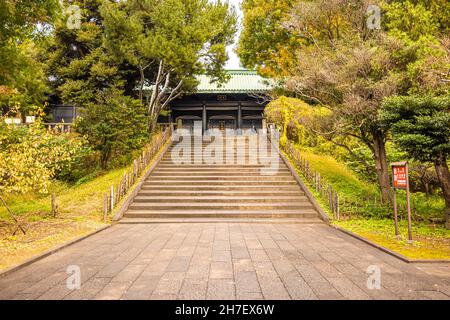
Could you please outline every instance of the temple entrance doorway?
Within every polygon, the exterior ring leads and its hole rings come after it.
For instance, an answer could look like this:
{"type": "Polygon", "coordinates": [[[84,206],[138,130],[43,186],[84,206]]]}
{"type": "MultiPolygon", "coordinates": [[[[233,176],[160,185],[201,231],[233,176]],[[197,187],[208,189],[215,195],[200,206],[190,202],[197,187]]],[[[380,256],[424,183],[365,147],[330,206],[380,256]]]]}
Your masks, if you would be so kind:
{"type": "Polygon", "coordinates": [[[225,131],[227,129],[231,129],[235,130],[237,128],[236,123],[236,118],[230,115],[214,115],[216,116],[211,116],[208,121],[208,129],[225,131]]]}

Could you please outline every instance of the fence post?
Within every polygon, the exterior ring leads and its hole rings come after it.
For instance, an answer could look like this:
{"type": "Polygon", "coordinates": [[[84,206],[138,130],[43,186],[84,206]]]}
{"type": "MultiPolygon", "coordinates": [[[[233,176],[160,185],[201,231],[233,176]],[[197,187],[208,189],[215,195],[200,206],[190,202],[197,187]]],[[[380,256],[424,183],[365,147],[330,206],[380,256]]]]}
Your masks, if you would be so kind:
{"type": "Polygon", "coordinates": [[[55,218],[57,214],[58,206],[57,208],[56,198],[56,194],[54,193],[52,193],[51,200],[51,211],[53,218],[55,218]]]}
{"type": "Polygon", "coordinates": [[[317,178],[317,191],[320,195],[321,183],[321,177],[320,173],[318,173],[317,178]]]}
{"type": "Polygon", "coordinates": [[[335,214],[333,208],[332,190],[332,189],[331,185],[329,185],[328,192],[328,196],[329,208],[331,209],[331,213],[332,211],[334,218],[335,216],[335,214]]]}
{"type": "Polygon", "coordinates": [[[111,212],[113,211],[114,207],[115,200],[114,193],[114,186],[111,186],[110,191],[110,208],[111,212]]]}
{"type": "Polygon", "coordinates": [[[339,199],[338,194],[339,193],[335,192],[335,196],[336,210],[337,219],[339,222],[340,218],[340,214],[339,199]]]}
{"type": "Polygon", "coordinates": [[[122,178],[120,182],[120,198],[123,198],[125,194],[125,190],[124,183],[125,182],[123,178],[122,178]]]}
{"type": "Polygon", "coordinates": [[[313,183],[315,191],[317,192],[317,175],[315,171],[313,174],[313,183]]]}
{"type": "Polygon", "coordinates": [[[333,190],[333,186],[331,186],[331,207],[333,211],[333,213],[336,217],[336,212],[335,191],[333,190]]]}
{"type": "Polygon", "coordinates": [[[108,195],[106,192],[104,195],[104,211],[103,209],[104,216],[104,220],[105,224],[107,222],[108,208],[108,195]]]}
{"type": "Polygon", "coordinates": [[[126,175],[125,172],[122,178],[122,196],[123,198],[126,194],[126,175]]]}
{"type": "Polygon", "coordinates": [[[305,175],[307,180],[309,180],[309,162],[306,160],[305,159],[306,165],[305,163],[306,167],[305,170],[306,175],[305,175]]]}

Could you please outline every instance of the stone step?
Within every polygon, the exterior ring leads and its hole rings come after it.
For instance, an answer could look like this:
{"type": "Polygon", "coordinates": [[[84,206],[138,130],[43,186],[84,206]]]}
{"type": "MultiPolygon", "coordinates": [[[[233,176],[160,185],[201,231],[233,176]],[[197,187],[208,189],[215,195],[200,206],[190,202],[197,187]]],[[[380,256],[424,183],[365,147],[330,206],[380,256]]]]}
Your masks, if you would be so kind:
{"type": "MultiPolygon", "coordinates": [[[[196,138],[194,139],[190,139],[174,141],[173,145],[176,145],[182,143],[186,143],[186,141],[189,141],[193,143],[195,140],[195,143],[207,145],[207,144],[216,142],[217,143],[221,142],[225,143],[229,142],[230,143],[240,143],[247,144],[254,141],[260,141],[261,138],[255,137],[253,137],[249,139],[248,137],[244,138],[223,138],[211,137],[213,138],[208,138],[200,139],[196,138]]],[[[270,144],[270,141],[267,141],[267,144],[270,144]]]]}
{"type": "Polygon", "coordinates": [[[163,203],[141,202],[133,202],[129,207],[130,210],[153,210],[157,211],[176,210],[184,211],[189,210],[239,210],[243,211],[250,210],[260,210],[260,212],[264,212],[268,210],[294,210],[311,209],[312,207],[311,203],[306,201],[288,202],[248,202],[236,203],[232,201],[225,201],[227,202],[197,203],[187,202],[181,203],[163,203]]]}
{"type": "MultiPolygon", "coordinates": [[[[233,153],[243,153],[241,154],[250,153],[256,153],[254,154],[264,153],[270,155],[275,154],[273,155],[278,155],[278,154],[277,150],[261,148],[238,148],[232,147],[234,148],[224,146],[223,148],[217,148],[218,152],[222,151],[226,154],[226,151],[233,151],[233,153]]],[[[190,148],[185,146],[183,149],[179,148],[173,148],[167,150],[170,155],[173,151],[174,154],[192,153],[190,154],[197,153],[212,153],[215,148],[190,148]]]]}
{"type": "Polygon", "coordinates": [[[271,160],[276,160],[276,159],[280,160],[282,158],[278,154],[272,155],[254,153],[248,154],[244,154],[234,153],[228,154],[224,153],[216,155],[205,154],[197,153],[199,154],[191,153],[187,153],[183,154],[166,154],[161,160],[174,160],[193,159],[191,160],[198,159],[217,159],[215,158],[224,159],[230,159],[228,160],[235,159],[246,159],[246,160],[250,159],[271,160]]]}
{"type": "Polygon", "coordinates": [[[225,145],[219,146],[213,146],[196,148],[194,147],[185,146],[174,148],[168,148],[168,154],[175,153],[173,154],[194,153],[208,153],[208,154],[216,152],[221,152],[225,153],[228,151],[234,153],[239,153],[246,154],[244,153],[259,154],[278,155],[278,150],[270,148],[238,147],[234,147],[225,145]]]}
{"type": "Polygon", "coordinates": [[[317,212],[312,209],[306,209],[302,210],[269,210],[265,211],[255,210],[256,211],[244,210],[181,210],[164,211],[152,210],[128,210],[123,217],[128,218],[208,218],[212,217],[221,218],[317,218],[317,212]]]}
{"type": "Polygon", "coordinates": [[[203,151],[207,150],[209,151],[214,150],[218,150],[223,149],[224,151],[228,149],[246,151],[251,150],[256,152],[261,151],[266,151],[270,152],[271,151],[274,153],[278,153],[278,149],[268,145],[267,146],[251,145],[227,144],[212,144],[200,146],[196,146],[192,144],[184,144],[186,145],[181,145],[174,147],[169,147],[168,150],[169,152],[174,151],[178,152],[183,151],[198,151],[196,150],[203,151]]]}
{"type": "Polygon", "coordinates": [[[229,178],[237,176],[238,177],[249,177],[260,176],[292,178],[290,172],[278,172],[275,170],[266,172],[263,176],[259,170],[254,172],[244,172],[242,173],[230,171],[232,172],[162,172],[156,171],[152,173],[149,177],[153,177],[158,178],[158,177],[171,178],[196,177],[202,178],[207,177],[221,177],[225,176],[229,178]]]}
{"type": "Polygon", "coordinates": [[[214,169],[214,165],[200,164],[202,165],[182,164],[168,164],[164,165],[159,165],[157,170],[164,170],[177,171],[200,172],[204,171],[227,172],[241,172],[242,169],[244,173],[247,169],[248,170],[253,173],[260,174],[261,170],[267,171],[269,172],[282,170],[286,171],[286,168],[283,163],[277,166],[276,164],[272,165],[249,165],[245,167],[239,166],[233,166],[233,165],[217,167],[217,169],[214,169]]]}
{"type": "Polygon", "coordinates": [[[198,176],[200,175],[163,175],[153,174],[148,177],[146,181],[153,181],[159,179],[164,179],[164,181],[191,181],[232,181],[243,181],[247,180],[260,181],[292,181],[292,176],[290,175],[254,175],[242,175],[238,176],[218,175],[210,175],[208,176],[204,175],[198,176]]]}
{"type": "Polygon", "coordinates": [[[242,197],[249,197],[253,196],[264,197],[274,197],[291,196],[300,197],[304,195],[304,193],[298,189],[279,191],[277,190],[257,191],[241,190],[243,191],[235,190],[212,190],[196,191],[189,188],[185,190],[171,190],[143,189],[139,190],[138,196],[153,196],[190,197],[198,197],[219,196],[242,197]]]}
{"type": "Polygon", "coordinates": [[[124,215],[121,223],[199,223],[216,222],[231,223],[235,222],[270,223],[322,223],[315,209],[276,150],[269,144],[261,149],[246,137],[227,137],[217,142],[224,143],[223,154],[217,158],[224,161],[217,163],[207,161],[195,162],[196,155],[208,153],[215,147],[210,141],[204,141],[199,145],[192,145],[181,152],[177,148],[182,146],[172,145],[154,170],[143,184],[124,215]],[[227,163],[226,150],[233,152],[231,163],[227,163]],[[183,156],[191,159],[188,163],[179,163],[183,156]]]}
{"type": "Polygon", "coordinates": [[[197,157],[193,154],[186,154],[182,155],[166,155],[160,160],[163,161],[177,162],[186,161],[194,163],[194,161],[198,162],[202,161],[206,163],[207,162],[218,161],[216,160],[223,161],[223,165],[229,162],[234,163],[239,160],[240,161],[251,161],[249,160],[257,161],[265,163],[266,162],[273,162],[278,160],[278,162],[282,162],[281,158],[277,155],[273,156],[274,157],[269,156],[254,154],[250,156],[246,155],[239,155],[235,154],[230,156],[224,154],[220,156],[214,156],[210,157],[205,155],[197,157]]]}
{"type": "Polygon", "coordinates": [[[232,192],[255,192],[253,191],[262,192],[274,192],[281,191],[285,192],[289,191],[302,192],[298,185],[289,185],[285,186],[275,185],[261,185],[257,186],[253,185],[244,185],[240,184],[233,186],[209,185],[202,185],[204,186],[197,185],[191,186],[193,185],[162,185],[158,186],[152,185],[142,185],[141,191],[153,191],[158,190],[162,192],[167,191],[190,191],[203,192],[207,191],[216,192],[223,192],[227,191],[232,192]]]}
{"type": "MultiPolygon", "coordinates": [[[[152,172],[165,172],[169,173],[174,172],[196,172],[200,173],[205,172],[223,172],[247,173],[252,173],[259,172],[260,168],[265,168],[265,166],[247,166],[240,168],[235,168],[235,166],[210,166],[210,167],[202,165],[197,166],[193,166],[192,168],[182,165],[178,166],[159,166],[152,172]]],[[[281,166],[278,168],[272,168],[273,171],[282,172],[286,172],[290,173],[290,170],[285,166],[281,166]]],[[[267,170],[271,168],[266,168],[267,170]]]]}
{"type": "Polygon", "coordinates": [[[194,161],[194,159],[189,160],[181,160],[181,159],[173,161],[171,160],[163,160],[159,163],[164,166],[171,166],[169,165],[178,166],[199,166],[203,165],[222,166],[237,166],[241,165],[254,166],[259,166],[267,168],[268,167],[280,167],[284,166],[284,162],[280,161],[261,160],[261,159],[250,160],[246,159],[237,161],[233,161],[232,163],[228,163],[224,161],[216,163],[212,163],[208,161],[203,161],[199,163],[194,161]]]}
{"type": "MultiPolygon", "coordinates": [[[[226,155],[227,151],[232,153],[231,154],[247,155],[252,154],[258,154],[272,156],[279,156],[278,152],[274,151],[271,152],[270,149],[266,151],[263,150],[265,149],[237,149],[233,148],[230,150],[226,149],[228,148],[225,148],[221,149],[215,150],[224,154],[226,155]]],[[[171,155],[196,154],[214,154],[214,151],[209,150],[205,149],[188,149],[181,151],[173,151],[169,149],[168,153],[166,154],[171,155]]]]}
{"type": "Polygon", "coordinates": [[[196,180],[159,180],[152,179],[144,181],[144,185],[148,186],[169,185],[188,185],[193,187],[196,186],[200,186],[204,187],[214,185],[234,186],[238,186],[244,183],[248,183],[254,185],[269,185],[273,186],[284,185],[297,185],[296,181],[292,180],[247,180],[243,179],[239,180],[238,179],[232,180],[196,180]]]}
{"type": "MultiPolygon", "coordinates": [[[[282,161],[280,156],[278,155],[270,156],[272,155],[254,154],[249,155],[247,154],[236,154],[236,153],[228,156],[225,154],[221,154],[216,156],[213,154],[210,158],[209,155],[200,155],[202,156],[201,160],[202,159],[223,158],[224,159],[255,159],[255,158],[263,160],[274,160],[278,159],[278,160],[282,161]]],[[[170,154],[166,154],[162,159],[162,161],[183,159],[196,159],[195,154],[186,154],[182,155],[174,154],[175,155],[170,154]]]]}
{"type": "Polygon", "coordinates": [[[119,223],[124,224],[148,224],[155,223],[153,224],[170,223],[241,223],[256,223],[285,224],[323,224],[324,222],[317,218],[216,218],[212,217],[208,218],[175,218],[171,217],[157,218],[126,218],[121,219],[119,223]]]}
{"type": "MultiPolygon", "coordinates": [[[[158,169],[153,171],[151,175],[214,175],[218,174],[220,175],[224,174],[229,175],[241,175],[256,174],[260,174],[261,168],[253,169],[237,170],[239,171],[227,169],[218,170],[206,169],[199,170],[199,169],[192,170],[188,170],[181,168],[176,168],[174,169],[158,169]]],[[[282,168],[278,169],[267,170],[267,172],[271,172],[279,174],[286,175],[286,174],[291,175],[291,172],[287,169],[282,168]]]]}
{"type": "MultiPolygon", "coordinates": [[[[234,142],[232,141],[243,143],[249,143],[249,141],[252,141],[261,139],[263,138],[255,136],[248,137],[250,136],[243,137],[245,136],[224,137],[224,136],[220,137],[210,136],[203,136],[203,139],[198,139],[199,136],[196,137],[196,139],[192,139],[192,135],[190,139],[188,138],[187,140],[193,141],[195,140],[196,142],[206,144],[217,141],[230,142],[234,142]]],[[[178,145],[176,144],[181,143],[186,142],[183,140],[178,140],[180,141],[174,141],[173,145],[178,145]]],[[[270,144],[270,141],[266,142],[270,144]]]]}
{"type": "MultiPolygon", "coordinates": [[[[271,157],[274,156],[278,156],[280,155],[276,152],[264,152],[260,150],[250,150],[246,149],[238,150],[232,149],[234,150],[229,150],[231,155],[238,155],[242,156],[247,155],[245,156],[254,155],[259,155],[271,157]]],[[[182,152],[173,152],[169,150],[169,152],[165,154],[170,156],[174,155],[175,156],[188,155],[186,154],[192,155],[196,154],[203,155],[214,155],[215,151],[195,150],[185,150],[182,152]]],[[[224,148],[223,150],[216,150],[217,153],[222,153],[220,154],[226,155],[228,151],[224,148]]]]}
{"type": "MultiPolygon", "coordinates": [[[[157,167],[158,168],[167,168],[174,169],[183,168],[187,170],[195,169],[198,168],[202,169],[203,168],[226,169],[233,170],[237,170],[241,169],[252,168],[257,169],[266,168],[267,166],[263,164],[207,164],[195,164],[191,163],[187,164],[175,164],[171,162],[165,164],[161,162],[160,162],[157,167]]],[[[285,167],[284,162],[283,165],[285,167]]],[[[280,168],[282,167],[280,164],[280,168]]]]}
{"type": "Polygon", "coordinates": [[[153,203],[157,202],[168,203],[172,204],[175,203],[195,203],[199,202],[204,203],[219,203],[224,201],[235,204],[238,203],[251,203],[282,202],[306,202],[309,200],[304,196],[286,196],[268,197],[256,196],[258,195],[250,196],[210,196],[206,195],[185,197],[175,196],[151,196],[139,194],[134,198],[134,202],[138,202],[153,203]]]}
{"type": "MultiPolygon", "coordinates": [[[[220,158],[223,159],[236,159],[257,159],[262,161],[265,160],[278,160],[282,161],[280,156],[278,154],[274,155],[259,154],[255,153],[251,154],[238,154],[236,153],[228,155],[224,153],[216,156],[214,154],[212,155],[198,154],[198,158],[205,160],[220,158]]],[[[191,161],[195,160],[197,155],[189,153],[184,154],[166,154],[162,159],[162,161],[184,159],[192,159],[191,161]]]]}
{"type": "MultiPolygon", "coordinates": [[[[233,150],[228,153],[228,155],[233,156],[258,156],[275,157],[279,157],[279,154],[275,152],[271,153],[272,152],[265,152],[250,150],[244,150],[241,152],[234,150],[233,150]]],[[[216,153],[214,152],[207,152],[199,150],[198,152],[194,151],[174,152],[170,152],[166,153],[166,156],[177,156],[177,157],[189,155],[193,156],[195,155],[208,156],[212,156],[216,153]]],[[[225,150],[217,150],[217,153],[222,155],[225,156],[227,155],[227,150],[223,149],[225,150]]]]}
{"type": "Polygon", "coordinates": [[[252,143],[251,145],[249,144],[232,143],[225,142],[227,143],[211,143],[200,145],[196,145],[192,142],[189,144],[182,144],[168,148],[169,151],[174,150],[178,150],[176,151],[183,150],[209,150],[217,148],[221,148],[226,149],[226,148],[235,149],[268,150],[274,150],[276,153],[278,149],[268,144],[266,146],[252,143]]]}
{"type": "Polygon", "coordinates": [[[194,149],[201,149],[224,148],[229,147],[227,148],[246,149],[251,149],[255,150],[260,149],[274,150],[278,150],[277,148],[269,144],[265,145],[252,141],[251,143],[233,142],[232,141],[220,142],[205,143],[200,145],[195,143],[191,141],[190,143],[181,144],[174,146],[168,148],[168,150],[194,149]]]}
{"type": "Polygon", "coordinates": [[[278,149],[272,146],[268,145],[264,146],[265,145],[251,144],[253,145],[245,144],[229,143],[219,144],[221,143],[216,144],[214,143],[202,145],[196,145],[192,144],[187,144],[170,147],[168,149],[169,151],[174,150],[178,151],[181,150],[211,150],[216,148],[220,149],[221,148],[225,149],[227,148],[231,149],[248,150],[272,150],[276,153],[278,149]]]}

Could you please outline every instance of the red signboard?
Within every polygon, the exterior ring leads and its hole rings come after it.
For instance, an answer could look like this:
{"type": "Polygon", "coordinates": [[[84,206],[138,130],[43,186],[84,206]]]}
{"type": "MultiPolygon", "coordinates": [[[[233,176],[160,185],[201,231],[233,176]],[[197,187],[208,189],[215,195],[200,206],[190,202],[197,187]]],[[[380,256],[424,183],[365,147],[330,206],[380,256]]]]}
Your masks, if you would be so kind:
{"type": "Polygon", "coordinates": [[[407,187],[407,172],[406,165],[404,166],[393,166],[393,184],[394,188],[399,189],[406,189],[407,187]]]}

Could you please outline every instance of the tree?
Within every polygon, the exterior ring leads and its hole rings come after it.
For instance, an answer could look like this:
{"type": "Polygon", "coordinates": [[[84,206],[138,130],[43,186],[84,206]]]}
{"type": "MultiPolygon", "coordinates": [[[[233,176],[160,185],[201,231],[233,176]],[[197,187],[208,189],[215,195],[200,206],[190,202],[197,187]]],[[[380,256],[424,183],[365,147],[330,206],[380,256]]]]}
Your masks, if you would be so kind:
{"type": "Polygon", "coordinates": [[[53,40],[48,50],[48,73],[51,85],[60,101],[77,105],[81,112],[81,117],[77,122],[75,127],[78,132],[85,136],[93,150],[97,152],[100,166],[104,169],[112,166],[125,164],[126,160],[130,160],[135,150],[139,150],[148,138],[146,123],[145,111],[138,101],[131,97],[135,94],[134,89],[138,75],[127,63],[119,63],[104,45],[104,20],[99,10],[104,0],[75,0],[70,3],[80,9],[80,25],[75,27],[67,23],[70,17],[66,14],[56,21],[53,33],[53,40]]]}
{"type": "Polygon", "coordinates": [[[448,165],[448,161],[450,156],[450,95],[441,97],[423,96],[402,96],[389,98],[384,101],[380,114],[380,119],[385,126],[392,128],[394,140],[398,146],[409,154],[411,158],[415,159],[422,162],[433,162],[442,191],[446,206],[445,211],[445,215],[446,227],[450,229],[450,174],[448,165]]]}
{"type": "Polygon", "coordinates": [[[82,116],[77,121],[76,126],[76,130],[87,138],[90,146],[100,154],[100,164],[102,169],[106,169],[110,164],[121,165],[132,159],[133,155],[133,151],[140,150],[148,140],[148,136],[146,128],[146,116],[145,107],[137,100],[129,97],[123,96],[120,91],[116,92],[106,91],[102,96],[87,104],[83,107],[82,116]]]}
{"type": "Polygon", "coordinates": [[[383,5],[385,14],[384,20],[386,25],[389,30],[393,30],[395,29],[409,36],[417,39],[424,34],[434,34],[438,33],[447,34],[450,32],[450,3],[446,0],[397,0],[393,1],[384,1],[383,5]]]}
{"type": "Polygon", "coordinates": [[[70,3],[80,9],[80,26],[72,26],[68,24],[69,14],[62,15],[55,23],[52,40],[47,53],[48,64],[47,71],[51,86],[60,101],[84,107],[88,104],[93,102],[100,97],[99,103],[103,104],[102,92],[109,91],[122,90],[126,92],[128,82],[134,83],[133,76],[125,66],[116,63],[113,57],[102,44],[104,31],[103,20],[99,10],[103,0],[75,0],[70,3]]]}
{"type": "Polygon", "coordinates": [[[41,44],[37,43],[38,41],[26,40],[14,48],[14,55],[7,58],[0,68],[10,69],[4,73],[5,79],[0,82],[0,114],[2,109],[11,110],[13,106],[17,106],[18,113],[27,115],[36,110],[37,106],[42,105],[46,98],[46,94],[48,91],[47,81],[45,75],[45,65],[41,60],[41,55],[43,51],[41,44]]]}
{"type": "Polygon", "coordinates": [[[159,114],[171,100],[179,96],[182,91],[188,91],[196,87],[195,75],[205,73],[212,76],[217,80],[222,80],[226,77],[222,67],[227,59],[226,46],[232,43],[234,34],[236,30],[236,15],[226,2],[213,2],[205,0],[168,0],[164,1],[150,0],[131,0],[124,2],[104,2],[100,11],[104,19],[105,33],[104,41],[106,46],[119,62],[130,64],[139,74],[139,80],[137,86],[140,100],[144,104],[144,85],[148,79],[152,89],[152,95],[145,102],[147,106],[149,131],[153,130],[159,114]]]}
{"type": "Polygon", "coordinates": [[[23,106],[20,111],[27,111],[28,105],[42,103],[46,89],[46,80],[44,76],[43,67],[38,58],[40,51],[39,45],[41,41],[45,37],[48,24],[51,23],[58,13],[60,8],[58,0],[19,0],[15,1],[0,1],[0,107],[8,107],[17,103],[23,106]]]}
{"type": "Polygon", "coordinates": [[[347,136],[357,138],[372,151],[379,184],[383,201],[389,201],[389,173],[385,146],[387,133],[377,124],[377,111],[383,98],[396,93],[402,79],[397,76],[398,66],[404,65],[394,55],[399,49],[400,44],[385,36],[367,28],[366,21],[366,9],[369,3],[365,1],[334,0],[330,1],[321,0],[312,2],[301,1],[297,3],[284,24],[291,36],[301,39],[303,44],[296,49],[295,65],[291,63],[289,69],[284,72],[285,87],[307,101],[329,107],[333,112],[334,122],[327,122],[333,125],[323,136],[347,136]]]}
{"type": "Polygon", "coordinates": [[[292,8],[295,1],[291,0],[242,0],[242,9],[244,14],[243,21],[243,29],[240,35],[238,46],[238,52],[240,59],[244,66],[251,68],[257,67],[259,72],[267,76],[279,76],[284,70],[289,68],[290,63],[294,58],[295,49],[302,43],[300,39],[292,36],[289,30],[285,28],[283,22],[288,20],[287,14],[292,8]]]}
{"type": "MultiPolygon", "coordinates": [[[[282,50],[276,40],[269,36],[262,44],[267,47],[252,50],[250,46],[245,47],[246,66],[264,69],[275,64],[281,69],[275,76],[280,79],[286,89],[307,102],[326,106],[333,111],[333,122],[328,121],[332,126],[322,134],[329,139],[333,137],[350,137],[358,139],[372,151],[379,185],[383,200],[388,202],[390,186],[386,149],[386,142],[389,137],[388,130],[379,123],[378,112],[384,98],[394,95],[405,95],[423,87],[425,81],[430,89],[444,85],[449,72],[441,64],[446,58],[446,50],[437,37],[441,29],[437,23],[427,15],[420,21],[427,21],[428,27],[414,28],[414,34],[409,34],[408,25],[394,24],[390,19],[382,29],[368,28],[368,5],[379,5],[393,16],[403,13],[402,20],[406,21],[411,18],[405,10],[393,13],[394,7],[386,6],[383,1],[349,0],[316,0],[314,1],[297,1],[294,5],[285,7],[284,12],[278,14],[279,18],[278,25],[285,29],[285,36],[288,40],[282,50]],[[266,50],[278,50],[274,55],[282,62],[262,57],[259,52],[266,50]],[[281,54],[286,51],[293,51],[290,55],[281,54]],[[272,40],[274,45],[270,47],[272,40]]],[[[262,32],[258,29],[244,30],[239,51],[242,55],[242,43],[251,42],[248,38],[255,40],[262,32]]],[[[423,7],[413,5],[411,9],[423,14],[423,7]]],[[[249,28],[261,28],[261,26],[250,24],[249,28]]],[[[412,17],[422,17],[420,13],[412,17]]]]}

